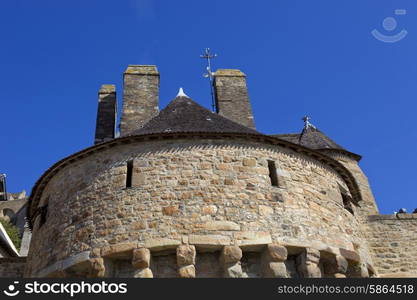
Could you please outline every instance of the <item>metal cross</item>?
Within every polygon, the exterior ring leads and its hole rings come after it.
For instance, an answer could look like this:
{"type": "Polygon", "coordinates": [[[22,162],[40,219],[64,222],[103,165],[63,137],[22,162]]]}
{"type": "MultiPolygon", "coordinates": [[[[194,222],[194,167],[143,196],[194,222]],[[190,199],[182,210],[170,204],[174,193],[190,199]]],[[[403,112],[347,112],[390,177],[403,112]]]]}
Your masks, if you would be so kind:
{"type": "Polygon", "coordinates": [[[213,73],[211,70],[211,59],[217,57],[217,54],[211,54],[210,52],[210,48],[205,48],[204,53],[203,55],[199,55],[201,56],[199,57],[207,60],[207,68],[206,66],[207,73],[203,74],[204,77],[209,78],[210,88],[212,100],[212,108],[213,112],[216,111],[216,106],[214,97],[213,84],[213,73]]]}
{"type": "Polygon", "coordinates": [[[301,119],[303,120],[305,124],[304,129],[309,129],[307,128],[311,127],[315,129],[315,126],[310,123],[311,118],[310,117],[306,115],[307,116],[305,116],[301,119]]]}

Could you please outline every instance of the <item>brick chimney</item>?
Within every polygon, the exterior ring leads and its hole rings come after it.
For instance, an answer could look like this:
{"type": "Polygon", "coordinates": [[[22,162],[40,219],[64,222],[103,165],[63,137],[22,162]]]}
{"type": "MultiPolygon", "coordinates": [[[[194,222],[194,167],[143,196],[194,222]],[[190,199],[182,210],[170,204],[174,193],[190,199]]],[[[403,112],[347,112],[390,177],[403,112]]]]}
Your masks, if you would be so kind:
{"type": "Polygon", "coordinates": [[[155,65],[129,65],[124,74],[123,108],[120,126],[120,132],[121,136],[127,135],[132,131],[140,128],[152,118],[159,113],[159,108],[158,104],[159,100],[159,73],[155,65]]]}
{"type": "Polygon", "coordinates": [[[95,144],[104,142],[115,138],[115,129],[117,113],[117,109],[116,90],[115,85],[102,85],[99,91],[98,96],[98,106],[96,124],[95,140],[94,141],[95,144]]]}
{"type": "Polygon", "coordinates": [[[213,86],[214,84],[215,97],[217,113],[233,121],[250,128],[255,129],[255,125],[252,111],[247,89],[246,80],[246,75],[238,69],[220,69],[215,72],[213,86]]]}

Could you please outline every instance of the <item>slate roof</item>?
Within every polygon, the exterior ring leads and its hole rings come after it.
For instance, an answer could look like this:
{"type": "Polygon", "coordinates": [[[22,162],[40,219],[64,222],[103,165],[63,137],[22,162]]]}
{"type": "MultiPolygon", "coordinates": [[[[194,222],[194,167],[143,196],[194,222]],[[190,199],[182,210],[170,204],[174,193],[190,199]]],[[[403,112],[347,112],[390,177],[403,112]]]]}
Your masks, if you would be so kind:
{"type": "MultiPolygon", "coordinates": [[[[233,133],[256,134],[263,135],[260,132],[237,123],[226,118],[203,107],[184,94],[182,93],[173,100],[156,116],[145,124],[142,128],[132,131],[129,135],[159,134],[162,133],[196,133],[200,132],[211,133],[233,133]]],[[[352,155],[358,160],[360,160],[360,156],[354,153],[348,151],[328,137],[318,129],[312,126],[303,129],[302,133],[286,134],[275,134],[270,136],[309,148],[315,150],[338,150],[352,155]]]]}
{"type": "Polygon", "coordinates": [[[311,149],[329,149],[346,150],[341,146],[336,143],[319,130],[317,128],[309,127],[300,132],[302,134],[281,134],[283,135],[277,134],[272,136],[279,138],[307,147],[311,149]]]}
{"type": "Polygon", "coordinates": [[[234,122],[222,116],[212,112],[198,104],[188,97],[182,96],[177,96],[174,100],[169,103],[158,115],[145,124],[142,128],[132,131],[130,135],[136,135],[162,133],[179,132],[177,133],[192,132],[232,133],[237,133],[260,134],[260,133],[252,129],[234,122]]]}
{"type": "Polygon", "coordinates": [[[308,148],[315,150],[337,150],[348,154],[352,156],[358,161],[362,158],[360,155],[353,153],[347,150],[340,145],[335,142],[318,129],[314,127],[308,127],[303,129],[303,130],[300,134],[296,133],[292,134],[275,134],[271,136],[297,144],[301,145],[308,148]]]}

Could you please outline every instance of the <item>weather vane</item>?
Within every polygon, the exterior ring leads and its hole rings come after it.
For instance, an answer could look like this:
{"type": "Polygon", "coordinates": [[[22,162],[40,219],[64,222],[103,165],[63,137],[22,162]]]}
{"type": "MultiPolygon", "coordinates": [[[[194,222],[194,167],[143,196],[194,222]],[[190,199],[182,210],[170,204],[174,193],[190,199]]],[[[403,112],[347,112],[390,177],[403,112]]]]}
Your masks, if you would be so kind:
{"type": "Polygon", "coordinates": [[[217,54],[211,54],[209,48],[205,48],[204,53],[203,55],[199,55],[201,56],[199,57],[207,60],[207,68],[206,66],[207,73],[206,73],[203,75],[204,77],[209,78],[210,87],[212,102],[212,109],[214,113],[216,109],[215,99],[214,98],[213,81],[213,77],[214,73],[211,70],[211,59],[217,57],[217,54]]]}

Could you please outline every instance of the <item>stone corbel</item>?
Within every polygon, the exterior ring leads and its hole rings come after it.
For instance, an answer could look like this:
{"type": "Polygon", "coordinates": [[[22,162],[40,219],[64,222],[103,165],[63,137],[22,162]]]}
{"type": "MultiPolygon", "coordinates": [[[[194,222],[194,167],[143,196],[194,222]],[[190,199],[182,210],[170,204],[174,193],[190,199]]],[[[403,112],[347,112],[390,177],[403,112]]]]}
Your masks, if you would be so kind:
{"type": "Polygon", "coordinates": [[[304,278],[318,278],[322,277],[322,273],[320,268],[318,264],[319,264],[320,256],[320,251],[312,248],[307,248],[300,254],[299,254],[296,260],[297,262],[297,270],[302,274],[304,278]]]}
{"type": "Polygon", "coordinates": [[[262,253],[262,259],[261,261],[263,276],[267,278],[288,278],[287,268],[284,262],[288,259],[287,258],[288,253],[286,248],[280,245],[276,244],[268,244],[266,248],[262,253]]]}
{"type": "Polygon", "coordinates": [[[243,277],[243,274],[240,259],[241,261],[242,255],[242,251],[240,247],[236,246],[224,246],[221,252],[220,261],[224,271],[224,277],[229,278],[239,278],[243,277]]]}
{"type": "Polygon", "coordinates": [[[134,274],[134,278],[153,278],[153,274],[151,269],[150,268],[150,264],[151,254],[149,249],[145,248],[139,248],[133,250],[132,261],[132,266],[136,269],[134,274]]]}
{"type": "Polygon", "coordinates": [[[195,246],[191,245],[187,245],[185,244],[177,247],[176,252],[177,261],[179,277],[184,278],[193,278],[196,276],[195,265],[196,254],[196,250],[195,246]]]}

